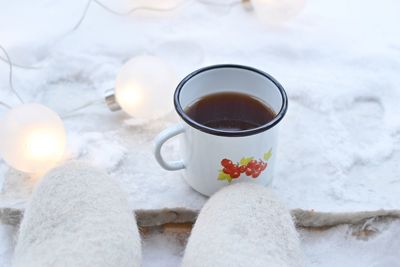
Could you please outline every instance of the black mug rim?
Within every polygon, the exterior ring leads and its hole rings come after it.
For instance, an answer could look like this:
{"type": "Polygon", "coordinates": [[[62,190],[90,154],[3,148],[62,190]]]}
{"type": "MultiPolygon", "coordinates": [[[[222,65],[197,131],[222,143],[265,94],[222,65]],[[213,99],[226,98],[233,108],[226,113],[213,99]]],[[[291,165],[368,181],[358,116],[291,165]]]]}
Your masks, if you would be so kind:
{"type": "Polygon", "coordinates": [[[213,65],[201,68],[191,73],[184,78],[178,85],[175,91],[174,96],[174,103],[175,109],[179,115],[186,123],[195,128],[203,132],[210,134],[219,136],[234,137],[239,137],[248,136],[260,133],[272,128],[280,122],[286,114],[288,106],[288,102],[287,95],[283,87],[277,80],[267,73],[255,68],[243,65],[233,64],[220,64],[216,65],[213,65]],[[190,118],[184,111],[181,105],[179,100],[180,94],[183,88],[188,81],[193,78],[199,74],[210,70],[217,69],[221,69],[223,68],[244,69],[258,74],[263,76],[271,81],[277,88],[281,95],[282,99],[282,105],[280,110],[277,114],[273,120],[268,123],[258,127],[251,129],[239,131],[230,131],[215,129],[201,124],[190,118]]]}

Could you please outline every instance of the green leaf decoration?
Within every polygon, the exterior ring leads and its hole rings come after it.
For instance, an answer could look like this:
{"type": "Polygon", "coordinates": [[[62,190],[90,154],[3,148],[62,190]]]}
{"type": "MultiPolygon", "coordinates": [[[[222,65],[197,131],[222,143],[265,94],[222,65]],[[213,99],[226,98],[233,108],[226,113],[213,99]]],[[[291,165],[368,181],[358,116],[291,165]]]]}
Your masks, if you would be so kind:
{"type": "Polygon", "coordinates": [[[272,155],[272,149],[271,149],[266,153],[264,153],[264,157],[263,155],[264,160],[268,161],[272,155]]]}
{"type": "Polygon", "coordinates": [[[250,161],[254,159],[253,157],[243,157],[240,161],[240,165],[247,165],[250,161]]]}
{"type": "Polygon", "coordinates": [[[229,174],[224,173],[221,169],[218,176],[218,180],[228,180],[228,181],[232,180],[232,179],[229,174]]]}

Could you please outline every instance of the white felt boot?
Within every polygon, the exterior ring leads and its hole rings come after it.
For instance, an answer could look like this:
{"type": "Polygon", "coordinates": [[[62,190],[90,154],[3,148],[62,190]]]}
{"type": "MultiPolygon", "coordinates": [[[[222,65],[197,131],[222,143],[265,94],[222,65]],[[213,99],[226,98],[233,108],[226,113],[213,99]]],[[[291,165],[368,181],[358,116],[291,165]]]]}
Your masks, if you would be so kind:
{"type": "Polygon", "coordinates": [[[182,266],[187,267],[295,267],[304,266],[298,236],[289,212],[268,188],[248,183],[242,183],[229,186],[216,193],[203,207],[192,231],[185,253],[182,266]]]}
{"type": "Polygon", "coordinates": [[[111,267],[140,266],[141,260],[141,243],[134,216],[128,207],[128,203],[125,196],[116,183],[107,175],[93,168],[81,163],[69,163],[50,171],[37,186],[24,215],[14,256],[13,267],[85,267],[89,266],[104,267],[111,267]]]}

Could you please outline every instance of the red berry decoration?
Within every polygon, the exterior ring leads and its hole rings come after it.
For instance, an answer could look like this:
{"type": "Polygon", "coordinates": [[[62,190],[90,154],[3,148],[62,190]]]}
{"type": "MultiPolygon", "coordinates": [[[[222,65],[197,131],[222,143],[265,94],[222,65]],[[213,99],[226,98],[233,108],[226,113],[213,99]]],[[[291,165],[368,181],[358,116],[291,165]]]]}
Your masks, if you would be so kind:
{"type": "Polygon", "coordinates": [[[235,164],[229,159],[225,158],[220,162],[222,166],[218,178],[220,180],[226,180],[230,182],[234,179],[238,179],[242,173],[249,177],[256,178],[267,168],[268,164],[267,160],[271,157],[272,153],[270,149],[268,152],[264,154],[263,159],[256,160],[251,157],[243,157],[240,162],[235,164]]]}
{"type": "Polygon", "coordinates": [[[235,172],[231,174],[231,177],[234,179],[238,178],[240,176],[240,172],[236,171],[235,172]]]}
{"type": "Polygon", "coordinates": [[[253,172],[254,171],[250,168],[246,168],[246,172],[244,173],[248,176],[252,176],[251,175],[253,172]]]}
{"type": "Polygon", "coordinates": [[[223,167],[223,172],[226,174],[230,174],[231,172],[231,170],[225,167],[224,169],[223,167]]]}
{"type": "Polygon", "coordinates": [[[253,166],[258,163],[257,162],[256,160],[251,160],[249,163],[249,165],[253,166]]]}
{"type": "Polygon", "coordinates": [[[232,161],[227,159],[223,159],[221,162],[221,165],[224,167],[228,167],[232,165],[233,165],[232,161]]]}
{"type": "Polygon", "coordinates": [[[260,172],[255,172],[252,174],[252,178],[257,178],[260,174],[260,172]]]}
{"type": "Polygon", "coordinates": [[[244,173],[246,170],[246,166],[242,165],[241,167],[240,165],[239,171],[240,169],[240,173],[244,173]]]}

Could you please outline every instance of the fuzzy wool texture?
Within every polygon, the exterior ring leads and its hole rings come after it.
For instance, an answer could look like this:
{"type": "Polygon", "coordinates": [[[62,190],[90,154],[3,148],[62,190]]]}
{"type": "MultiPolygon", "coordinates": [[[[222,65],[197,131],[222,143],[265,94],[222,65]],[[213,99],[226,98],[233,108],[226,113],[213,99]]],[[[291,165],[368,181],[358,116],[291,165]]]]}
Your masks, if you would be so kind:
{"type": "Polygon", "coordinates": [[[271,189],[248,183],[240,183],[223,189],[210,198],[201,211],[188,242],[182,264],[183,267],[237,267],[242,266],[263,267],[267,266],[280,267],[303,267],[303,258],[298,237],[290,213],[276,197],[271,189]]]}
{"type": "Polygon", "coordinates": [[[34,190],[32,198],[25,213],[20,229],[12,267],[70,267],[77,266],[81,267],[90,266],[102,267],[117,266],[121,267],[130,266],[141,266],[141,243],[136,221],[129,208],[126,197],[117,184],[107,175],[100,171],[85,164],[84,163],[68,163],[53,170],[46,175],[34,190]]]}

